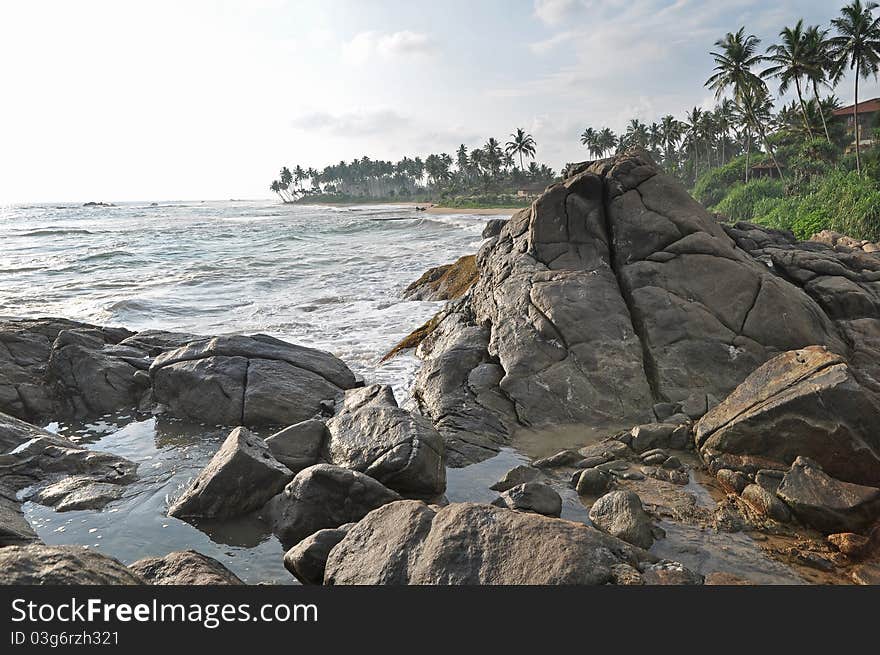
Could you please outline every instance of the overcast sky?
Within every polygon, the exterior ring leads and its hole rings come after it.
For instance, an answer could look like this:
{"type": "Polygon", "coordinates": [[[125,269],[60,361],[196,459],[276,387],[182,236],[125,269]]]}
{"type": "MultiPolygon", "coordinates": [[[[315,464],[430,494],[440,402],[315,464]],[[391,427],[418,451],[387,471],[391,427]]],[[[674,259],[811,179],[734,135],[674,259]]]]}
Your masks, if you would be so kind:
{"type": "MultiPolygon", "coordinates": [[[[769,43],[782,27],[803,17],[810,23],[828,23],[843,0],[304,0],[180,1],[2,0],[0,18],[0,201],[254,198],[270,196],[267,186],[282,164],[318,167],[364,155],[386,159],[454,150],[462,142],[472,147],[493,136],[504,142],[516,126],[530,130],[538,144],[539,159],[558,169],[566,162],[587,158],[577,138],[585,126],[622,128],[631,116],[650,122],[669,112],[682,118],[686,108],[714,103],[703,83],[713,67],[708,52],[715,40],[743,25],[769,43]]],[[[852,101],[850,80],[836,92],[845,101],[852,101]]],[[[874,81],[864,85],[864,98],[880,94],[874,81]]]]}

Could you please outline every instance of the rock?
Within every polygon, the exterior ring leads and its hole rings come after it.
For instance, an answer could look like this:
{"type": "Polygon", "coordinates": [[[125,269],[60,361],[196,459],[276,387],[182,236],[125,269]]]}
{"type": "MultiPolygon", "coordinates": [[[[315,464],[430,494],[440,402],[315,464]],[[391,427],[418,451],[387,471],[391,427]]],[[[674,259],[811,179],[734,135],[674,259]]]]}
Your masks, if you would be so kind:
{"type": "Polygon", "coordinates": [[[880,425],[880,402],[875,394],[859,383],[843,358],[821,347],[810,347],[780,354],[760,367],[720,404],[702,418],[696,427],[696,442],[703,458],[713,466],[739,469],[749,473],[765,468],[786,469],[800,454],[813,459],[832,476],[845,481],[874,485],[880,484],[880,433],[868,426],[880,425]]]}
{"type": "Polygon", "coordinates": [[[666,454],[660,453],[656,453],[642,458],[642,462],[647,465],[658,465],[664,463],[668,458],[666,454]]]}
{"type": "Polygon", "coordinates": [[[460,258],[454,263],[432,268],[425,272],[419,279],[408,286],[403,293],[403,297],[410,300],[435,301],[457,299],[464,295],[478,279],[478,274],[474,255],[468,255],[460,258]]]}
{"type": "Polygon", "coordinates": [[[643,584],[648,585],[701,585],[705,582],[702,576],[686,568],[678,562],[663,561],[646,567],[642,574],[643,584]]]}
{"type": "Polygon", "coordinates": [[[866,554],[870,550],[871,542],[869,538],[862,535],[849,532],[832,534],[827,536],[827,541],[836,547],[840,552],[849,557],[854,558],[859,558],[866,554]]]}
{"type": "Polygon", "coordinates": [[[266,444],[274,457],[294,473],[319,462],[322,450],[329,435],[326,425],[322,420],[310,419],[290,426],[272,435],[266,439],[266,444]]]}
{"type": "Polygon", "coordinates": [[[34,501],[47,506],[52,506],[59,512],[87,509],[100,509],[110,502],[119,498],[123,495],[125,489],[122,485],[104,482],[98,482],[86,476],[71,476],[63,479],[42,489],[33,499],[34,501]]]}
{"type": "Polygon", "coordinates": [[[499,235],[504,226],[509,222],[508,219],[496,219],[489,219],[485,225],[481,235],[483,239],[491,238],[499,235]]]}
{"type": "Polygon", "coordinates": [[[772,469],[760,469],[755,474],[755,482],[770,493],[775,495],[782,481],[785,472],[783,471],[772,469]]]}
{"type": "Polygon", "coordinates": [[[31,424],[6,414],[0,413],[0,454],[7,453],[32,440],[53,435],[31,424]]]}
{"type": "Polygon", "coordinates": [[[472,503],[455,503],[435,510],[417,501],[400,501],[380,508],[361,520],[329,554],[324,579],[325,584],[466,584],[477,585],[500,584],[604,584],[613,580],[611,567],[626,563],[636,569],[641,562],[656,560],[653,556],[622,541],[579,523],[472,503]]]}
{"type": "Polygon", "coordinates": [[[284,342],[265,335],[225,336],[195,341],[156,357],[149,370],[152,378],[154,399],[166,406],[173,416],[215,424],[255,426],[270,425],[291,425],[311,418],[321,413],[323,402],[341,397],[344,390],[357,386],[357,379],[344,363],[329,353],[284,342]]]}
{"type": "Polygon", "coordinates": [[[273,531],[285,546],[289,548],[321,529],[338,527],[347,523],[359,521],[371,511],[386,504],[400,499],[399,495],[368,475],[355,471],[327,464],[319,464],[300,471],[284,489],[267,504],[264,513],[270,520],[273,531]]]}
{"type": "Polygon", "coordinates": [[[243,515],[258,509],[279,492],[293,476],[292,472],[274,458],[265,442],[246,429],[241,427],[233,429],[212,459],[169,508],[168,515],[179,518],[225,519],[243,515]]]}
{"type": "Polygon", "coordinates": [[[617,585],[626,586],[643,585],[644,581],[640,572],[633,567],[627,564],[619,564],[611,567],[612,579],[613,584],[617,585]]]}
{"type": "Polygon", "coordinates": [[[855,566],[851,572],[851,577],[856,584],[863,585],[871,585],[876,586],[880,585],[880,565],[872,563],[866,563],[855,566]]]}
{"type": "Polygon", "coordinates": [[[653,408],[653,412],[658,421],[662,421],[675,414],[679,411],[680,405],[677,403],[662,402],[654,404],[653,408]]]}
{"type": "Polygon", "coordinates": [[[50,546],[33,544],[24,546],[9,546],[0,548],[0,583],[7,585],[134,585],[145,584],[142,579],[117,560],[80,546],[50,546]]]}
{"type": "Polygon", "coordinates": [[[611,492],[599,498],[592,506],[589,513],[590,520],[595,527],[612,535],[639,547],[649,549],[653,543],[653,525],[649,516],[645,512],[639,497],[635,492],[619,490],[611,492]]]}
{"type": "Polygon", "coordinates": [[[443,439],[427,420],[397,406],[391,387],[385,385],[373,385],[365,388],[348,391],[341,410],[327,422],[329,433],[324,459],[337,465],[367,474],[395,491],[427,498],[443,494],[446,485],[445,448],[443,439]]]}
{"type": "Polygon", "coordinates": [[[762,487],[756,484],[749,484],[742,492],[742,498],[756,511],[777,521],[784,523],[791,521],[791,513],[787,505],[774,495],[762,487]]]}
{"type": "Polygon", "coordinates": [[[331,551],[344,537],[349,529],[355,524],[351,523],[337,528],[330,528],[319,530],[303,540],[287,551],[284,557],[284,564],[288,571],[304,584],[321,585],[323,581],[327,559],[331,551]]]}
{"type": "Polygon", "coordinates": [[[489,487],[492,490],[500,492],[506,491],[518,485],[536,481],[544,475],[541,471],[531,466],[519,465],[509,471],[496,483],[489,487]]]}
{"type": "Polygon", "coordinates": [[[683,465],[678,457],[674,456],[670,456],[662,462],[662,467],[666,469],[675,470],[682,469],[683,465]]]}
{"type": "Polygon", "coordinates": [[[717,571],[708,573],[705,577],[704,582],[705,585],[727,586],[734,586],[751,585],[751,582],[736,575],[726,572],[717,571]]]}
{"type": "Polygon", "coordinates": [[[681,404],[681,411],[692,420],[699,420],[708,410],[707,394],[698,393],[688,396],[681,404]]]}
{"type": "Polygon", "coordinates": [[[607,491],[611,483],[612,479],[608,473],[594,468],[583,471],[578,477],[576,487],[577,493],[581,495],[596,496],[600,495],[607,491]]]}
{"type": "Polygon", "coordinates": [[[652,423],[637,426],[632,429],[632,441],[630,446],[635,452],[640,453],[652,449],[670,447],[670,440],[678,425],[671,423],[652,423]]]}
{"type": "Polygon", "coordinates": [[[148,583],[154,585],[184,585],[189,586],[220,585],[244,585],[238,577],[217,560],[192,550],[172,552],[163,557],[147,557],[130,564],[129,568],[148,583]]]}
{"type": "Polygon", "coordinates": [[[798,457],[784,477],[776,493],[801,521],[826,533],[859,531],[880,515],[880,489],[841,481],[826,474],[817,463],[805,457],[798,457]]]}
{"type": "Polygon", "coordinates": [[[728,469],[719,469],[716,474],[716,478],[719,482],[724,490],[730,493],[741,494],[749,482],[748,478],[741,472],[728,469]]]}
{"type": "Polygon", "coordinates": [[[581,460],[581,455],[578,451],[570,450],[565,450],[548,457],[538,459],[532,462],[532,466],[539,469],[546,469],[555,468],[573,465],[581,460]]]}
{"type": "Polygon", "coordinates": [[[514,510],[528,511],[548,516],[560,517],[562,506],[562,500],[558,493],[548,485],[535,482],[528,482],[514,487],[506,491],[497,499],[491,505],[514,510]]]}
{"type": "Polygon", "coordinates": [[[38,537],[24,515],[21,509],[21,504],[15,497],[13,493],[0,487],[0,548],[12,545],[23,545],[39,541],[38,537]]]}

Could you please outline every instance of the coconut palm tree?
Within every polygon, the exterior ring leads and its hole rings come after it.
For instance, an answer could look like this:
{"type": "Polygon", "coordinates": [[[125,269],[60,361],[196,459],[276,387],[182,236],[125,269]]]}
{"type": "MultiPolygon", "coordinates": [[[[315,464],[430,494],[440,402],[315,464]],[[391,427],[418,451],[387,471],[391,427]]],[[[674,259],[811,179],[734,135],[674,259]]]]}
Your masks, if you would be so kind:
{"type": "Polygon", "coordinates": [[[580,134],[580,140],[581,144],[587,147],[591,156],[596,157],[602,157],[603,151],[599,146],[599,134],[593,127],[588,127],[580,134]]]}
{"type": "Polygon", "coordinates": [[[530,158],[534,158],[536,153],[536,143],[532,135],[528,134],[521,128],[517,128],[515,133],[510,134],[511,140],[505,144],[505,153],[519,156],[521,170],[524,170],[523,161],[523,156],[530,158]]]}
{"type": "Polygon", "coordinates": [[[703,117],[703,111],[697,107],[693,107],[687,114],[683,125],[684,129],[684,136],[687,145],[693,154],[693,173],[695,183],[699,173],[699,151],[698,149],[702,133],[703,117]]]}
{"type": "Polygon", "coordinates": [[[880,18],[874,18],[873,10],[880,6],[874,2],[869,2],[863,5],[861,0],[852,0],[851,4],[844,6],[841,10],[841,15],[831,21],[838,35],[829,39],[832,57],[836,64],[838,73],[848,66],[854,73],[854,98],[853,115],[857,170],[861,175],[860,128],[858,118],[859,80],[877,76],[880,69],[880,18]]]}
{"type": "Polygon", "coordinates": [[[467,176],[470,165],[467,147],[462,143],[456,151],[456,164],[460,173],[463,177],[467,176]]]}
{"type": "MultiPolygon", "coordinates": [[[[831,55],[830,43],[828,39],[828,30],[815,26],[809,26],[805,32],[805,37],[809,63],[807,77],[810,82],[815,100],[818,105],[822,104],[819,92],[819,87],[825,85],[833,89],[836,84],[835,72],[835,63],[831,55]]],[[[824,112],[821,112],[822,124],[827,141],[831,144],[831,139],[824,112]]]]}
{"type": "Polygon", "coordinates": [[[678,144],[683,135],[684,128],[683,124],[671,115],[667,115],[661,118],[660,126],[661,138],[661,143],[664,149],[664,162],[667,168],[667,171],[671,173],[674,162],[674,154],[678,144]]]}
{"type": "Polygon", "coordinates": [[[277,194],[282,201],[286,200],[281,194],[281,183],[277,180],[273,180],[269,188],[273,192],[277,194]]]}
{"type": "Polygon", "coordinates": [[[494,138],[489,138],[483,148],[485,155],[485,163],[493,177],[497,177],[501,167],[502,159],[502,150],[498,141],[494,138]]]}
{"type": "Polygon", "coordinates": [[[630,147],[639,147],[645,149],[647,148],[649,139],[649,133],[646,125],[638,119],[630,119],[624,136],[621,140],[621,146],[630,147]]]}
{"type": "Polygon", "coordinates": [[[716,64],[714,72],[704,85],[716,91],[716,98],[721,98],[727,90],[731,90],[734,101],[740,104],[761,138],[776,168],[780,178],[785,179],[776,157],[775,152],[767,137],[766,126],[757,119],[753,102],[759,94],[766,92],[766,85],[759,75],[752,70],[763,61],[764,57],[756,52],[761,42],[756,36],[745,34],[745,28],[741,27],[736,33],[730,33],[715,43],[717,50],[711,52],[716,64]]]}
{"type": "Polygon", "coordinates": [[[599,132],[597,138],[597,146],[601,151],[603,157],[607,151],[613,151],[618,145],[620,140],[618,138],[611,129],[606,127],[599,132]]]}
{"type": "Polygon", "coordinates": [[[801,80],[809,78],[812,66],[810,46],[805,33],[802,18],[792,27],[785,27],[779,34],[782,43],[770,45],[767,49],[768,55],[765,59],[773,64],[762,73],[762,77],[774,77],[779,79],[779,94],[784,96],[793,81],[808,137],[812,138],[812,131],[810,127],[802,91],[801,80]]]}

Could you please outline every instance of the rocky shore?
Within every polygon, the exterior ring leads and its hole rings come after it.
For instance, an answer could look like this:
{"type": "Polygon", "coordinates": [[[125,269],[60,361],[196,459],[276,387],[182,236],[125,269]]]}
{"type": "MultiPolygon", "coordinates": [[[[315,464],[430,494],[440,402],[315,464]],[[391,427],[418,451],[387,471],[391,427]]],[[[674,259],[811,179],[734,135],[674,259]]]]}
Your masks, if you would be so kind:
{"type": "Polygon", "coordinates": [[[718,221],[639,150],[572,167],[565,182],[549,188],[531,207],[488,225],[478,254],[426,274],[406,291],[412,298],[449,300],[437,315],[405,342],[422,360],[410,405],[400,407],[389,387],[360,380],[335,356],[261,335],[208,337],[153,331],[135,333],[58,319],[6,320],[0,326],[0,579],[7,583],[221,584],[241,582],[217,561],[189,550],[125,565],[89,549],[42,545],[20,510],[25,500],[65,510],[108,507],[138,475],[137,465],[123,458],[92,450],[35,426],[64,417],[88,418],[128,409],[229,427],[228,436],[209,463],[169,505],[168,515],[187,521],[227,521],[250,515],[265,523],[285,547],[284,566],[306,584],[753,584],[767,582],[880,584],[880,254],[837,237],[800,243],[789,233],[718,221]],[[512,448],[533,457],[493,481],[494,502],[448,502],[447,478],[456,467],[477,466],[512,448]]]}

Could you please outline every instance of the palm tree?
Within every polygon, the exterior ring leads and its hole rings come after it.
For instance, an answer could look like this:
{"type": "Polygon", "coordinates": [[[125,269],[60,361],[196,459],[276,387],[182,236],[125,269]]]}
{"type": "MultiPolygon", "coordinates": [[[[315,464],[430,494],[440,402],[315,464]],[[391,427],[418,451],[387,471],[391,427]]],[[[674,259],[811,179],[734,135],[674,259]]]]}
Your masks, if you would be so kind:
{"type": "Polygon", "coordinates": [[[621,144],[625,143],[626,147],[631,147],[636,146],[644,149],[647,148],[649,137],[648,129],[646,125],[638,119],[631,119],[629,123],[624,137],[621,144]]]}
{"type": "Polygon", "coordinates": [[[867,79],[872,75],[876,78],[880,69],[880,18],[874,19],[873,10],[879,6],[873,1],[863,5],[861,0],[852,0],[851,4],[844,6],[841,10],[841,16],[830,21],[839,35],[829,39],[832,58],[836,61],[837,70],[841,72],[846,65],[855,72],[853,117],[856,152],[857,171],[861,175],[860,136],[860,128],[858,118],[859,79],[867,79]]]}
{"type": "Polygon", "coordinates": [[[489,138],[483,148],[485,155],[485,162],[493,177],[497,176],[501,166],[502,160],[502,150],[498,141],[494,138],[489,138]]]}
{"type": "Polygon", "coordinates": [[[702,132],[703,116],[702,110],[695,106],[691,111],[687,113],[684,125],[684,134],[688,145],[692,151],[694,156],[694,162],[693,169],[695,183],[697,179],[699,170],[699,154],[698,147],[702,132]]]}
{"type": "Polygon", "coordinates": [[[272,192],[276,193],[283,202],[285,200],[281,194],[281,183],[277,180],[273,180],[269,188],[272,192]]]}
{"type": "Polygon", "coordinates": [[[532,135],[528,134],[521,128],[517,128],[515,133],[510,134],[511,140],[506,143],[504,151],[508,154],[518,154],[520,161],[520,168],[524,171],[523,160],[523,156],[530,158],[534,158],[536,153],[536,143],[532,135]]]}
{"type": "Polygon", "coordinates": [[[736,33],[729,33],[715,44],[718,50],[711,52],[716,64],[713,74],[704,85],[715,90],[716,98],[720,98],[728,89],[732,90],[734,101],[741,105],[760,136],[776,168],[780,178],[785,179],[776,157],[775,151],[768,139],[764,124],[758,121],[752,103],[758,94],[766,92],[766,84],[752,69],[764,60],[763,56],[756,53],[761,41],[753,35],[745,35],[745,28],[741,27],[736,33]]]}
{"type": "Polygon", "coordinates": [[[765,77],[775,77],[779,79],[779,94],[784,96],[793,81],[803,117],[805,129],[812,139],[812,131],[809,125],[806,106],[803,97],[801,85],[801,79],[809,77],[812,64],[811,59],[810,45],[806,38],[803,25],[803,19],[800,19],[793,28],[785,27],[779,34],[782,40],[781,44],[774,44],[768,47],[766,59],[774,64],[761,74],[765,77]]]}
{"type": "Polygon", "coordinates": [[[466,176],[469,168],[470,168],[470,163],[468,157],[468,151],[465,145],[461,144],[456,152],[456,163],[460,173],[462,176],[466,176]]]}
{"type": "Polygon", "coordinates": [[[586,146],[591,156],[600,157],[603,153],[602,149],[599,146],[599,133],[591,127],[587,127],[580,136],[580,140],[581,144],[586,146]]]}
{"type": "Polygon", "coordinates": [[[600,148],[603,156],[608,151],[613,151],[618,144],[619,140],[612,130],[606,127],[599,132],[597,138],[597,147],[600,148]]]}
{"type": "Polygon", "coordinates": [[[671,172],[675,150],[682,137],[684,129],[683,124],[671,115],[667,115],[661,118],[660,126],[661,142],[664,148],[664,160],[667,167],[667,171],[671,172]]]}
{"type": "MultiPolygon", "coordinates": [[[[805,33],[806,46],[808,53],[809,66],[807,76],[811,84],[816,103],[821,106],[822,102],[819,93],[819,85],[825,85],[833,88],[836,81],[833,73],[835,68],[834,61],[830,55],[830,43],[827,37],[829,31],[818,26],[809,26],[805,33]]],[[[823,128],[828,144],[832,143],[825,116],[824,110],[821,114],[823,128]]]]}

